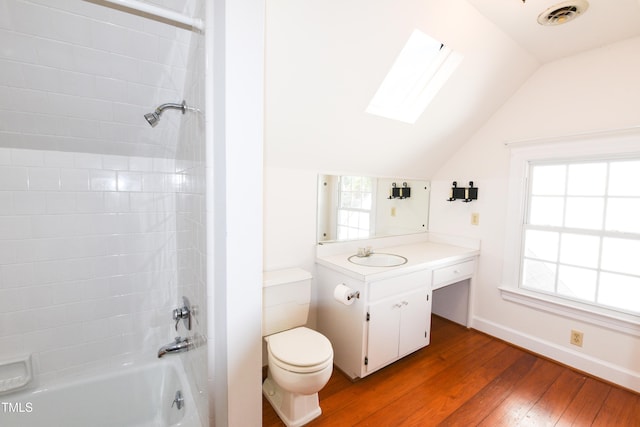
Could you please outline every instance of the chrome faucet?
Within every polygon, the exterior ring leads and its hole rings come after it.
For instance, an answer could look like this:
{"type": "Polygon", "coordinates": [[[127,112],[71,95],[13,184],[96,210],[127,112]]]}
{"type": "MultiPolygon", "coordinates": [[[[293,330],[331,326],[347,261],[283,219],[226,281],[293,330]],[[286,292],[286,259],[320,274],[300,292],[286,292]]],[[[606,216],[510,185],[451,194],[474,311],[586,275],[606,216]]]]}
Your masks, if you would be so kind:
{"type": "Polygon", "coordinates": [[[191,349],[194,345],[191,339],[187,337],[187,338],[176,337],[174,342],[161,347],[158,351],[158,358],[160,358],[167,354],[169,354],[185,352],[191,349]]]}
{"type": "Polygon", "coordinates": [[[364,247],[358,248],[358,250],[356,256],[361,257],[366,257],[370,256],[373,252],[371,245],[366,247],[364,247]]]}

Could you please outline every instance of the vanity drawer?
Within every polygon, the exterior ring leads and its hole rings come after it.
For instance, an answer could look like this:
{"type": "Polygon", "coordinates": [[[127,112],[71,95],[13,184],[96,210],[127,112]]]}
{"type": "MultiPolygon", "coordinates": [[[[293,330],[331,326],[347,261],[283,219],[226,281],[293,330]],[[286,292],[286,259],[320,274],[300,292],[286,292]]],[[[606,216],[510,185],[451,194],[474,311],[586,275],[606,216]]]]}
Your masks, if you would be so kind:
{"type": "Polygon", "coordinates": [[[430,277],[427,269],[415,272],[404,275],[372,282],[369,285],[369,295],[368,300],[370,302],[397,295],[416,289],[427,287],[429,287],[430,277]]]}
{"type": "Polygon", "coordinates": [[[472,277],[475,267],[475,260],[469,260],[464,262],[463,262],[440,268],[433,270],[433,276],[432,289],[435,289],[472,277]]]}

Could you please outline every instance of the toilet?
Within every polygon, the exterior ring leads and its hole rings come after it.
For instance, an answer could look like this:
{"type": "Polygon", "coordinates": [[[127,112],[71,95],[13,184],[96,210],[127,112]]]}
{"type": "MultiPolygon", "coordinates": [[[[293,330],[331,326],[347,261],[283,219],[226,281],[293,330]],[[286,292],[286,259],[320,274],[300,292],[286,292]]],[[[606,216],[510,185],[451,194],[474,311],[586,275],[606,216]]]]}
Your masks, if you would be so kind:
{"type": "Polygon", "coordinates": [[[310,303],[312,274],[302,269],[295,268],[263,273],[263,336],[266,342],[268,362],[268,374],[263,384],[263,393],[285,425],[289,427],[303,426],[321,414],[318,393],[327,383],[333,370],[333,349],[329,340],[318,332],[303,326],[307,321],[310,303]]]}

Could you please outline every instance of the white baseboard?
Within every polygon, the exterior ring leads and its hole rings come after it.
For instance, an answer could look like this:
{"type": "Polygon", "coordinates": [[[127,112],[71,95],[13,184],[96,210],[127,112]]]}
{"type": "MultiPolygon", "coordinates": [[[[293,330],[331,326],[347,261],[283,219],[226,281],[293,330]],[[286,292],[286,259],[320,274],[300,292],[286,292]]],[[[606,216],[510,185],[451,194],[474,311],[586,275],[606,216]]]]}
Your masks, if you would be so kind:
{"type": "Polygon", "coordinates": [[[525,334],[518,331],[482,318],[474,316],[472,324],[472,328],[553,360],[576,369],[633,391],[640,392],[640,373],[632,371],[623,367],[572,350],[543,340],[537,337],[525,334]]]}

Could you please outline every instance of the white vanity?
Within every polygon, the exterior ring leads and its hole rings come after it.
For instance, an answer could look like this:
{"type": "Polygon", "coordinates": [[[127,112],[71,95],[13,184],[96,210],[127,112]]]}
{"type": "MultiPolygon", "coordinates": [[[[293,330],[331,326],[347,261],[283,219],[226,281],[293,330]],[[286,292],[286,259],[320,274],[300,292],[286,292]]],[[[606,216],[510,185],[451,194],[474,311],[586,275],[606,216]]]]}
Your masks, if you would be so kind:
{"type": "Polygon", "coordinates": [[[409,239],[378,239],[364,244],[372,245],[373,255],[370,264],[396,264],[397,257],[378,256],[379,261],[373,258],[379,254],[392,254],[406,259],[406,263],[389,267],[381,266],[360,265],[353,262],[368,262],[365,258],[348,260],[357,252],[357,246],[363,243],[338,244],[332,247],[318,247],[317,266],[318,308],[318,330],[330,340],[334,349],[334,364],[352,379],[365,376],[429,344],[432,306],[437,314],[467,325],[471,317],[468,300],[477,257],[479,253],[479,242],[465,239],[450,239],[423,234],[409,239]],[[335,295],[338,285],[346,286],[353,298],[345,299],[335,295]],[[454,292],[446,292],[450,286],[454,292]]]}

